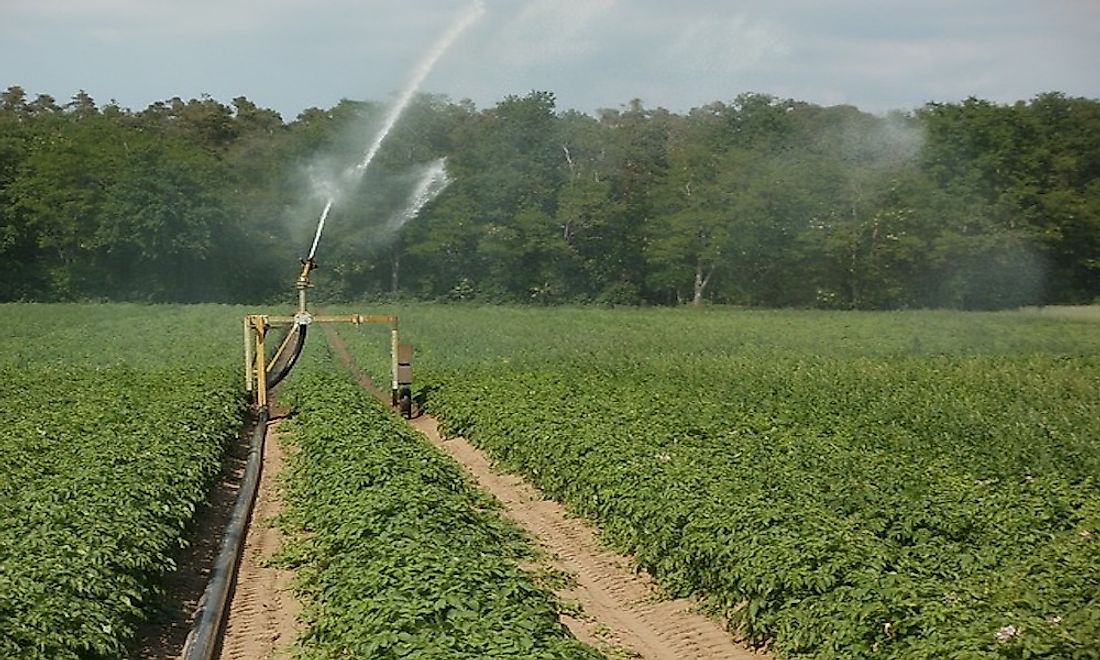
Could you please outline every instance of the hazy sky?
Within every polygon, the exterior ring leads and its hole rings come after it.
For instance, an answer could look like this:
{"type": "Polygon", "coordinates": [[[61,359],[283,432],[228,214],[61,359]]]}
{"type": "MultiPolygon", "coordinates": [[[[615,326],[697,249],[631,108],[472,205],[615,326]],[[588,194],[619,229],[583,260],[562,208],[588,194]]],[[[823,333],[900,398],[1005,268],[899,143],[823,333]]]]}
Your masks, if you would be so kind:
{"type": "MultiPolygon", "coordinates": [[[[616,108],[637,97],[648,107],[662,106],[677,112],[752,90],[826,105],[848,103],[873,112],[917,107],[928,101],[956,101],[971,95],[1005,103],[1053,90],[1100,99],[1100,0],[484,0],[485,15],[451,47],[426,81],[423,89],[490,107],[505,95],[545,89],[556,93],[559,109],[616,108]]],[[[0,0],[0,89],[19,84],[31,95],[47,92],[63,102],[84,88],[101,104],[113,99],[136,111],[157,100],[208,94],[226,103],[240,94],[291,119],[307,106],[330,107],[342,98],[388,100],[401,89],[419,60],[473,0],[0,0]]]]}

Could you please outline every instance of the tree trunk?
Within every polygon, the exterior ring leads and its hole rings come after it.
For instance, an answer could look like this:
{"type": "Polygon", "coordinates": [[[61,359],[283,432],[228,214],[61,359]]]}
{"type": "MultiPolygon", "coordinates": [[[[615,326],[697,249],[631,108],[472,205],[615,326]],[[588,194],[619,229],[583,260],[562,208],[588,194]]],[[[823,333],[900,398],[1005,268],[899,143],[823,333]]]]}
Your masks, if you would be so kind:
{"type": "Polygon", "coordinates": [[[850,300],[849,304],[851,308],[858,308],[860,304],[861,291],[861,287],[859,279],[859,256],[861,232],[857,206],[853,201],[851,212],[852,217],[853,235],[849,267],[849,290],[850,300]]]}
{"type": "Polygon", "coordinates": [[[698,264],[695,273],[693,292],[692,304],[697,306],[702,303],[705,290],[713,273],[713,269],[704,275],[702,264],[698,264]]]}
{"type": "Polygon", "coordinates": [[[575,168],[575,164],[571,156],[571,154],[567,146],[563,144],[562,147],[570,172],[570,179],[573,180],[577,178],[577,173],[575,168]]]}
{"type": "Polygon", "coordinates": [[[396,246],[391,251],[391,291],[396,294],[399,290],[400,251],[396,246]]]}

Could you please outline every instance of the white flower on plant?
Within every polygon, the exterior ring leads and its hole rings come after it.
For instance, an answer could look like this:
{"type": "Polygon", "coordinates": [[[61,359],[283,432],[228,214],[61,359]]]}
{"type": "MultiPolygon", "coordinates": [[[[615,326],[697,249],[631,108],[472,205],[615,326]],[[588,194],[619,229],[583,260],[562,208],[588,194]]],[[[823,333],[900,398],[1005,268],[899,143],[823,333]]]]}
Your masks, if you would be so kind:
{"type": "Polygon", "coordinates": [[[1005,643],[1010,641],[1020,635],[1020,629],[1014,625],[1006,625],[999,629],[995,635],[995,637],[998,642],[1005,643]]]}

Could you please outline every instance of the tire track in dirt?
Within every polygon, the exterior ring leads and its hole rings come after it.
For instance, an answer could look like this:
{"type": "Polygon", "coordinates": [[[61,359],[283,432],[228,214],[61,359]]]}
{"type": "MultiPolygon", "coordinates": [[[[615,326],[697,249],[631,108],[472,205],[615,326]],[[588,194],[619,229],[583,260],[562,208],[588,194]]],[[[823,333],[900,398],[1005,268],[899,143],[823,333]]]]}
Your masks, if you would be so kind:
{"type": "Polygon", "coordinates": [[[297,619],[302,607],[290,591],[291,571],[266,565],[282,546],[283,538],[281,531],[271,525],[269,521],[283,509],[276,485],[284,460],[278,427],[282,420],[276,419],[268,424],[264,447],[261,475],[251,519],[246,534],[221,644],[219,657],[223,660],[259,660],[291,657],[290,647],[298,631],[297,619]]]}
{"type": "MultiPolygon", "coordinates": [[[[687,599],[663,600],[658,596],[648,575],[635,573],[628,558],[604,548],[597,539],[594,529],[582,521],[569,516],[561,504],[543,498],[540,492],[517,475],[496,473],[486,454],[462,437],[443,439],[434,418],[423,415],[409,422],[432,443],[457,461],[480,487],[502,503],[507,516],[528,532],[550,555],[550,567],[571,577],[574,584],[554,590],[562,601],[573,608],[561,618],[577,638],[601,649],[613,657],[637,657],[653,660],[742,660],[767,658],[766,654],[754,651],[742,645],[716,621],[696,611],[694,601],[687,599]]],[[[336,355],[352,372],[358,381],[377,395],[378,391],[358,369],[345,343],[335,332],[326,328],[326,335],[336,355]]]]}
{"type": "Polygon", "coordinates": [[[569,517],[560,503],[544,499],[535,488],[516,475],[496,473],[484,453],[463,438],[442,439],[434,418],[425,415],[413,420],[412,425],[464,467],[480,486],[501,501],[509,517],[530,533],[552,556],[551,566],[575,578],[575,585],[557,591],[563,602],[580,604],[581,614],[563,619],[577,637],[599,646],[608,645],[647,659],[662,660],[759,658],[764,657],[741,645],[717,622],[695,611],[695,603],[689,599],[663,600],[658,597],[648,576],[632,572],[628,558],[603,548],[591,527],[579,520],[569,517]]]}

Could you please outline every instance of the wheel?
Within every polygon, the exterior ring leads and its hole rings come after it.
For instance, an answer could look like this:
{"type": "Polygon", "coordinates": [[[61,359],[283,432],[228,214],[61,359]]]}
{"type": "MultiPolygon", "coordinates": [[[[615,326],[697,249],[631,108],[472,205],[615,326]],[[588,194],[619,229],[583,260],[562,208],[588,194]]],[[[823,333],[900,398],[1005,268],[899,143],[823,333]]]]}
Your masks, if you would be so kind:
{"type": "Polygon", "coordinates": [[[407,419],[411,419],[412,415],[412,402],[411,391],[407,388],[402,388],[398,400],[398,408],[401,414],[407,419]]]}

